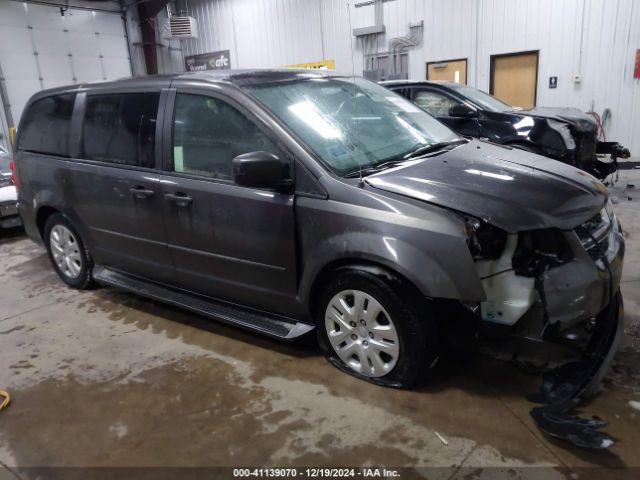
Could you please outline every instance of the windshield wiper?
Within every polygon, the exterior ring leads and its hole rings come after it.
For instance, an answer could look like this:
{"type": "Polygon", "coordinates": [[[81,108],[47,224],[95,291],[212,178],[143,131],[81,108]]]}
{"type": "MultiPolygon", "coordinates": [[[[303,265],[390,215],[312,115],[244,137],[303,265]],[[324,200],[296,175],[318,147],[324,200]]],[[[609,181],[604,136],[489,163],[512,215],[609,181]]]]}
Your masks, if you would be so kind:
{"type": "Polygon", "coordinates": [[[437,150],[467,142],[467,140],[460,138],[460,139],[424,145],[398,159],[398,158],[380,163],[354,169],[343,176],[346,178],[352,178],[369,175],[400,165],[408,160],[437,150]]]}
{"type": "Polygon", "coordinates": [[[434,143],[422,146],[412,152],[411,152],[402,157],[406,160],[418,157],[425,154],[440,150],[447,147],[456,145],[467,142],[467,140],[461,138],[454,140],[434,143]]]}
{"type": "Polygon", "coordinates": [[[403,160],[399,160],[387,161],[379,164],[375,164],[370,166],[354,169],[343,176],[346,178],[352,178],[356,177],[365,176],[390,168],[394,167],[404,162],[404,158],[403,160]]]}

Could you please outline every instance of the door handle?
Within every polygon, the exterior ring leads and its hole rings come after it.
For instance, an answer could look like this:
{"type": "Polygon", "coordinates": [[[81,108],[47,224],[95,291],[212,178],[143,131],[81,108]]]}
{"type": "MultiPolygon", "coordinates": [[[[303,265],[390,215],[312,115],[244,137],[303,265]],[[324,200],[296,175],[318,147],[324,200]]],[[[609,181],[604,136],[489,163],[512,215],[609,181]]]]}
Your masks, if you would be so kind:
{"type": "Polygon", "coordinates": [[[192,197],[182,193],[172,194],[169,193],[164,195],[166,200],[174,203],[178,206],[183,207],[189,206],[193,201],[192,197]]]}
{"type": "Polygon", "coordinates": [[[137,187],[130,188],[130,192],[135,198],[142,199],[148,198],[153,196],[155,191],[147,189],[141,186],[135,186],[137,187]]]}

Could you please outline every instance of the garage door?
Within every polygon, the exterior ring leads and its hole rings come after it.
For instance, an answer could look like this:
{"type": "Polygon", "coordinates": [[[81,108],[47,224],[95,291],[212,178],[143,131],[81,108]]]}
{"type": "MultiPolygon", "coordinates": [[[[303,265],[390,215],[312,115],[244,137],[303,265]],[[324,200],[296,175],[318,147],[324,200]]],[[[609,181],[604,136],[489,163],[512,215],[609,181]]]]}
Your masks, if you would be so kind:
{"type": "Polygon", "coordinates": [[[40,90],[63,85],[115,79],[131,75],[127,42],[122,19],[119,13],[99,12],[70,8],[62,15],[59,7],[2,0],[0,4],[0,77],[8,105],[4,107],[9,114],[7,120],[10,125],[17,125],[25,103],[32,94],[40,90]]]}

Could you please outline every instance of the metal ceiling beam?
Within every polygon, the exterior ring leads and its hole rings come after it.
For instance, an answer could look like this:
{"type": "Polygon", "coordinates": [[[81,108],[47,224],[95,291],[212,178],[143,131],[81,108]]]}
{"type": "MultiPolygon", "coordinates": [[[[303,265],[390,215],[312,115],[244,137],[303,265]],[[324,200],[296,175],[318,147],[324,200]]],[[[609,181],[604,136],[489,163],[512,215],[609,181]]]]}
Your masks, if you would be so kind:
{"type": "Polygon", "coordinates": [[[142,40],[142,46],[144,54],[147,74],[152,75],[158,73],[157,44],[156,39],[156,27],[155,18],[158,13],[165,7],[169,0],[150,0],[138,3],[137,7],[142,40]]]}

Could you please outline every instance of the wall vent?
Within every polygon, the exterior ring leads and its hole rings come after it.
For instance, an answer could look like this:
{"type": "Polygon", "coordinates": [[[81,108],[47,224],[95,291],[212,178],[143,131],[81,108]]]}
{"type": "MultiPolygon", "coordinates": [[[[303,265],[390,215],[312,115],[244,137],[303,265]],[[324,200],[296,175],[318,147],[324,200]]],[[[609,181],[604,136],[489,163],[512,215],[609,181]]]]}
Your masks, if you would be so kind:
{"type": "Polygon", "coordinates": [[[198,38],[198,31],[196,19],[188,16],[172,16],[170,19],[170,30],[171,38],[198,38]]]}

